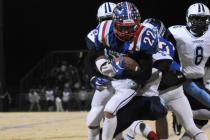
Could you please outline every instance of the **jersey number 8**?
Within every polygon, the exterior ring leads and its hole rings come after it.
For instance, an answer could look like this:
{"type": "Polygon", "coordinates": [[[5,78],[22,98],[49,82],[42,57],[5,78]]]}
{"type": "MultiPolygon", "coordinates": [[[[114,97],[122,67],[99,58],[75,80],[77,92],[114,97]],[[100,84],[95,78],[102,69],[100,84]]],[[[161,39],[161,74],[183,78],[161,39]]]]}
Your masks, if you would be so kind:
{"type": "Polygon", "coordinates": [[[197,46],[195,52],[195,64],[198,65],[202,62],[203,58],[203,48],[201,46],[197,46]]]}

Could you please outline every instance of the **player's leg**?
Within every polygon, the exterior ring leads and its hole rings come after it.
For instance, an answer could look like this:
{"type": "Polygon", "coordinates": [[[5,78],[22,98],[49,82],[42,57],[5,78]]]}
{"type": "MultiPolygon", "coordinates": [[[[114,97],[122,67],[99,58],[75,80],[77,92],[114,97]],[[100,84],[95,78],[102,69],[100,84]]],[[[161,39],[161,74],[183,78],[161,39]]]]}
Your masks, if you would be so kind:
{"type": "Polygon", "coordinates": [[[193,115],[194,119],[203,120],[209,120],[210,118],[210,111],[207,109],[200,109],[198,110],[193,110],[193,115]]]}
{"type": "Polygon", "coordinates": [[[186,83],[185,81],[183,88],[184,86],[184,89],[185,93],[191,96],[199,101],[204,105],[208,107],[210,107],[210,93],[205,87],[203,84],[199,83],[199,81],[197,82],[193,82],[189,80],[186,83]]]}
{"type": "Polygon", "coordinates": [[[168,138],[168,125],[167,118],[165,117],[163,118],[162,118],[158,120],[156,120],[156,132],[160,140],[167,140],[168,138]]]}
{"type": "MultiPolygon", "coordinates": [[[[114,135],[116,135],[121,132],[128,128],[134,121],[139,120],[155,120],[159,119],[163,117],[167,114],[167,110],[166,109],[160,101],[160,98],[156,96],[157,97],[155,97],[136,96],[129,102],[129,103],[118,111],[117,116],[117,127],[114,135]]],[[[151,138],[151,140],[157,138],[156,135],[152,135],[155,134],[151,132],[148,138],[151,138]]],[[[140,127],[138,127],[140,131],[140,127]]],[[[142,126],[141,128],[143,128],[142,126]]]]}
{"type": "Polygon", "coordinates": [[[147,124],[140,120],[133,122],[131,126],[128,129],[124,139],[127,140],[134,140],[136,135],[142,135],[146,138],[150,139],[151,140],[158,140],[158,136],[156,134],[147,124]]]}
{"type": "MultiPolygon", "coordinates": [[[[208,120],[198,120],[194,119],[194,121],[197,127],[200,129],[208,123],[208,120]]],[[[190,137],[190,133],[189,135],[186,131],[182,136],[180,140],[190,140],[194,138],[191,136],[190,137]]]]}
{"type": "Polygon", "coordinates": [[[166,93],[162,94],[161,97],[165,100],[166,104],[168,107],[168,109],[172,111],[176,116],[178,120],[183,126],[189,135],[190,134],[196,140],[207,140],[207,136],[198,128],[196,126],[193,120],[193,116],[191,108],[189,102],[185,96],[183,92],[182,86],[179,87],[175,89],[170,90],[166,93]]]}
{"type": "Polygon", "coordinates": [[[101,91],[96,90],[93,97],[91,105],[91,109],[88,114],[87,117],[88,134],[88,140],[95,140],[99,139],[100,125],[100,123],[103,117],[103,112],[105,105],[109,99],[110,99],[113,94],[110,89],[103,89],[105,90],[101,91]]]}
{"type": "Polygon", "coordinates": [[[120,80],[112,81],[112,85],[115,89],[115,93],[105,106],[104,113],[105,118],[103,126],[102,139],[105,140],[112,140],[114,135],[115,130],[117,125],[117,119],[116,115],[119,109],[126,105],[136,94],[137,85],[133,80],[127,79],[123,79],[125,80],[120,80]]]}
{"type": "MultiPolygon", "coordinates": [[[[192,109],[193,109],[193,115],[194,121],[197,127],[200,128],[201,128],[208,123],[208,118],[209,118],[208,114],[210,109],[194,98],[188,94],[185,94],[188,99],[192,109]]],[[[188,135],[186,131],[182,137],[182,140],[187,140],[191,138],[192,138],[189,134],[188,135]]]]}

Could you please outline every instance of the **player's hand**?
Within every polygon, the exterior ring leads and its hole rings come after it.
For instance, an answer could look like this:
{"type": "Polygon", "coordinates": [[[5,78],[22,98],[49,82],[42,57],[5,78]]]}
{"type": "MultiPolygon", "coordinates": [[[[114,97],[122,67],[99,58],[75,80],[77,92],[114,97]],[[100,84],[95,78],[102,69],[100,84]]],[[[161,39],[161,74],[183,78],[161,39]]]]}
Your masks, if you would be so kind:
{"type": "Polygon", "coordinates": [[[118,60],[117,62],[115,58],[114,57],[111,61],[111,63],[113,67],[115,72],[116,72],[116,76],[121,76],[122,75],[125,68],[124,67],[124,59],[122,55],[120,55],[118,60]]]}
{"type": "Polygon", "coordinates": [[[97,90],[101,91],[107,88],[107,87],[110,83],[110,80],[106,79],[101,77],[93,76],[90,81],[93,88],[95,88],[97,90]]]}

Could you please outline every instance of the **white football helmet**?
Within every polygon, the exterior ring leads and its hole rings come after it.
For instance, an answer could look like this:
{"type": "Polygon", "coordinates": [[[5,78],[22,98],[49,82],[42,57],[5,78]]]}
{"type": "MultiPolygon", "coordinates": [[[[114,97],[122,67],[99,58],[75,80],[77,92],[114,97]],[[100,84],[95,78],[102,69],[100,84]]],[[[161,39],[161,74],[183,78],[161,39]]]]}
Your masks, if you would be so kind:
{"type": "Polygon", "coordinates": [[[104,2],[106,3],[101,4],[98,9],[97,14],[97,18],[99,22],[100,22],[104,20],[109,20],[110,19],[111,21],[112,17],[112,13],[114,8],[115,8],[116,4],[111,2],[104,2]]]}
{"type": "Polygon", "coordinates": [[[186,19],[188,28],[194,33],[200,35],[202,35],[208,28],[209,23],[210,25],[210,12],[207,6],[201,3],[194,3],[196,4],[192,4],[188,9],[186,15],[186,19]]]}

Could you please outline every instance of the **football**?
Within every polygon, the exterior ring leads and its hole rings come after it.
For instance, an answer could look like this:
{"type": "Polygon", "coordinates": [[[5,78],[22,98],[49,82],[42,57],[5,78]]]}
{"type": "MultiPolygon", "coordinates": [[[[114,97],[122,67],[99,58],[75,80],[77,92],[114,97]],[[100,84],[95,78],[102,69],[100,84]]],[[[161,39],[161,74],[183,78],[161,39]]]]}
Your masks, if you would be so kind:
{"type": "MultiPolygon", "coordinates": [[[[127,56],[123,56],[124,62],[125,71],[126,70],[138,71],[140,68],[139,64],[133,59],[127,56]]],[[[119,61],[119,57],[117,57],[116,59],[115,57],[115,62],[118,63],[119,61]]]]}

